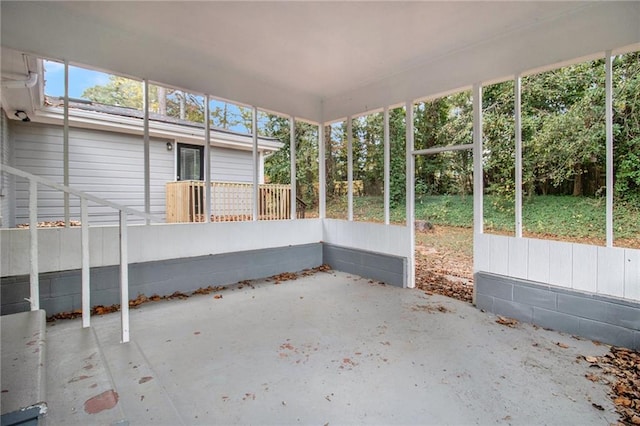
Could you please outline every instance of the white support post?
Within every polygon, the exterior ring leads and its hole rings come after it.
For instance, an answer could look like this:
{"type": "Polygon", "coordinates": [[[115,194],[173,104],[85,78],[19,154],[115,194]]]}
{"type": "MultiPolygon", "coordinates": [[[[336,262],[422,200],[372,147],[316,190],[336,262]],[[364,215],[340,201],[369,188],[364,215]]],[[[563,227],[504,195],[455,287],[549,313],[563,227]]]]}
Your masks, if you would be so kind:
{"type": "Polygon", "coordinates": [[[209,95],[205,95],[205,130],[204,153],[204,166],[205,188],[205,201],[204,199],[205,209],[204,211],[205,215],[204,222],[206,223],[210,222],[212,213],[211,182],[211,165],[210,161],[211,153],[210,146],[211,142],[210,131],[210,120],[209,99],[209,95]]]}
{"type": "MultiPolygon", "coordinates": [[[[63,183],[65,186],[69,186],[69,63],[66,59],[64,62],[64,98],[63,121],[63,183]]],[[[70,200],[69,193],[65,192],[63,195],[64,199],[64,215],[65,227],[70,227],[70,200]]]]}
{"type": "MultiPolygon", "coordinates": [[[[143,79],[143,100],[144,118],[143,122],[144,158],[144,209],[145,213],[149,214],[151,213],[150,204],[150,149],[149,126],[149,88],[148,79],[143,79]]],[[[149,225],[151,220],[147,217],[144,222],[149,225]]]]}
{"type": "Polygon", "coordinates": [[[605,102],[606,106],[605,110],[606,142],[606,247],[613,247],[614,238],[613,231],[613,208],[614,178],[613,155],[613,87],[612,76],[613,72],[612,65],[612,52],[607,50],[605,61],[606,72],[605,83],[605,102]]]}
{"type": "Polygon", "coordinates": [[[474,237],[484,232],[483,223],[483,167],[482,163],[483,149],[482,137],[483,133],[482,124],[482,88],[480,84],[473,85],[473,142],[474,146],[473,155],[473,175],[474,179],[473,192],[474,200],[473,204],[474,208],[474,237]]]}
{"type": "Polygon", "coordinates": [[[295,119],[292,115],[289,119],[290,123],[290,186],[291,190],[290,199],[290,219],[295,221],[297,213],[296,211],[297,207],[297,179],[296,158],[296,154],[297,150],[296,143],[295,119]]]}
{"type": "Polygon", "coordinates": [[[80,198],[81,210],[81,240],[82,262],[82,278],[81,282],[82,292],[82,325],[84,329],[90,326],[90,315],[91,311],[90,298],[90,259],[89,236],[88,204],[86,198],[82,197],[80,198]]]}
{"type": "Polygon", "coordinates": [[[259,217],[259,197],[258,156],[258,138],[257,107],[253,106],[252,109],[252,126],[253,148],[252,152],[253,154],[253,197],[252,220],[257,221],[259,217]]]}
{"type": "Polygon", "coordinates": [[[383,122],[384,134],[383,146],[384,152],[384,188],[383,192],[384,196],[384,210],[385,224],[390,225],[390,141],[389,118],[389,107],[384,108],[383,116],[384,124],[383,122]]]}
{"type": "Polygon", "coordinates": [[[350,115],[347,119],[347,177],[347,185],[348,207],[348,220],[353,222],[353,137],[352,118],[350,115]]]}
{"type": "Polygon", "coordinates": [[[515,236],[518,238],[522,238],[523,234],[522,213],[523,181],[522,172],[522,143],[521,88],[521,76],[517,75],[514,81],[515,103],[514,107],[515,117],[515,236]]]}
{"type": "Polygon", "coordinates": [[[406,225],[410,234],[408,265],[407,287],[411,289],[415,287],[415,191],[415,158],[413,154],[414,148],[414,117],[413,102],[407,102],[405,106],[406,114],[406,208],[406,225]]]}
{"type": "Polygon", "coordinates": [[[38,249],[38,241],[37,226],[38,222],[37,213],[37,182],[33,180],[29,180],[29,223],[30,245],[30,308],[32,311],[39,310],[39,272],[38,249]]]}
{"type": "Polygon", "coordinates": [[[319,186],[318,190],[319,198],[319,219],[326,219],[326,161],[325,130],[325,124],[320,122],[318,129],[318,148],[319,180],[318,184],[319,186]]]}
{"type": "Polygon", "coordinates": [[[128,253],[127,230],[127,213],[121,210],[120,209],[119,214],[120,259],[120,285],[121,329],[122,343],[126,343],[129,342],[129,300],[128,269],[128,253]]]}

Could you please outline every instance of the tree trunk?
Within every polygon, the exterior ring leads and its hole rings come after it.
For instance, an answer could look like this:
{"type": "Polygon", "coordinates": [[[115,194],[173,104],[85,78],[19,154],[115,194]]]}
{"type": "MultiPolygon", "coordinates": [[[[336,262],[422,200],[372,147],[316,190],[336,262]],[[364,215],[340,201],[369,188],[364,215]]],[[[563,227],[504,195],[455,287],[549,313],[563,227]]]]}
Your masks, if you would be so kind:
{"type": "Polygon", "coordinates": [[[583,195],[583,183],[581,167],[576,165],[575,170],[576,172],[574,180],[573,191],[573,196],[579,196],[583,195]]]}
{"type": "Polygon", "coordinates": [[[166,115],[167,111],[166,94],[166,89],[163,87],[159,86],[157,87],[158,107],[158,113],[161,115],[166,115]]]}

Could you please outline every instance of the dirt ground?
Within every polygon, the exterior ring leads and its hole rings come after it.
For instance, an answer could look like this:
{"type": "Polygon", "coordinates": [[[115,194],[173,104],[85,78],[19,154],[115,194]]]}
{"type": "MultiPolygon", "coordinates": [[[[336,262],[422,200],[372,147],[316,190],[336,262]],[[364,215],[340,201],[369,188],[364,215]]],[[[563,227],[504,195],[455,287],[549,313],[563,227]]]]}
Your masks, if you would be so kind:
{"type": "Polygon", "coordinates": [[[471,303],[473,291],[473,230],[469,228],[463,228],[440,226],[435,226],[432,230],[416,231],[416,286],[420,289],[432,293],[439,294],[471,303]]]}

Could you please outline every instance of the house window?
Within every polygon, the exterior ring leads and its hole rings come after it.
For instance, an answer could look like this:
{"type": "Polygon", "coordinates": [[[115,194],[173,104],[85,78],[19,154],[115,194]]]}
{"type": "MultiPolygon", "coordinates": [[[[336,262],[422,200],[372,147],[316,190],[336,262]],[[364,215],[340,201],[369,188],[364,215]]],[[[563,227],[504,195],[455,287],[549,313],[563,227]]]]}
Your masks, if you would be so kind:
{"type": "Polygon", "coordinates": [[[178,144],[177,157],[178,168],[177,169],[177,180],[204,180],[204,146],[182,144],[178,144]]]}

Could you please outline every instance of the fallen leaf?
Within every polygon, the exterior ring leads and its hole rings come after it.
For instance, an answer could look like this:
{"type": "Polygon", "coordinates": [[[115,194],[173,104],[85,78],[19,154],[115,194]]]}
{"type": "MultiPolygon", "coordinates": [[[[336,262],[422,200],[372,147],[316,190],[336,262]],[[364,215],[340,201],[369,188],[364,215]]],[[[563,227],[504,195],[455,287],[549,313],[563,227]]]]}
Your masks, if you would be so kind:
{"type": "Polygon", "coordinates": [[[222,299],[223,297],[222,295],[218,294],[214,296],[214,299],[222,299]]]}
{"type": "Polygon", "coordinates": [[[598,382],[600,379],[600,377],[594,374],[586,374],[585,377],[589,380],[593,382],[598,382]]]}
{"type": "Polygon", "coordinates": [[[601,405],[594,403],[592,403],[592,406],[597,409],[601,411],[602,411],[606,410],[601,405]]]}
{"type": "Polygon", "coordinates": [[[498,315],[498,319],[495,322],[499,324],[514,328],[519,324],[518,320],[511,318],[505,317],[498,315]]]}
{"type": "Polygon", "coordinates": [[[569,348],[569,346],[563,343],[559,342],[558,342],[555,344],[561,348],[565,349],[569,348]]]}
{"type": "Polygon", "coordinates": [[[598,358],[593,356],[584,356],[585,360],[590,363],[596,363],[598,360],[598,358]]]}

